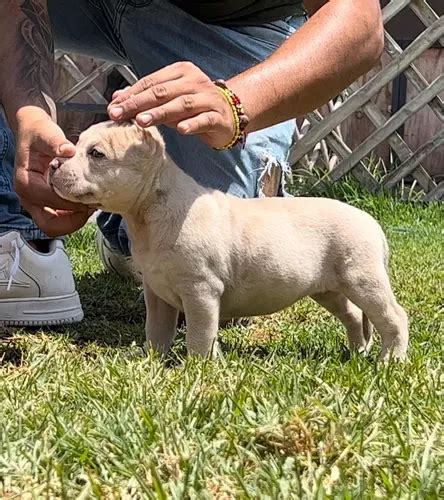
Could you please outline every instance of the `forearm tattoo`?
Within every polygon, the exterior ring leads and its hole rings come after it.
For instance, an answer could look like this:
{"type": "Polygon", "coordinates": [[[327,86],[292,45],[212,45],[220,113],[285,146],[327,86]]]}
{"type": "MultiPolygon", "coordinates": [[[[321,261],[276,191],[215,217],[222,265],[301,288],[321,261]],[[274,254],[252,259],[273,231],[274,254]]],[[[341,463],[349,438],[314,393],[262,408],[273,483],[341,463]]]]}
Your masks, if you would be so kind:
{"type": "Polygon", "coordinates": [[[20,80],[25,83],[26,92],[37,104],[42,106],[54,116],[55,110],[54,104],[52,99],[53,91],[54,63],[54,46],[50,23],[45,0],[24,0],[20,8],[24,18],[20,25],[18,47],[21,57],[18,58],[20,80]]]}

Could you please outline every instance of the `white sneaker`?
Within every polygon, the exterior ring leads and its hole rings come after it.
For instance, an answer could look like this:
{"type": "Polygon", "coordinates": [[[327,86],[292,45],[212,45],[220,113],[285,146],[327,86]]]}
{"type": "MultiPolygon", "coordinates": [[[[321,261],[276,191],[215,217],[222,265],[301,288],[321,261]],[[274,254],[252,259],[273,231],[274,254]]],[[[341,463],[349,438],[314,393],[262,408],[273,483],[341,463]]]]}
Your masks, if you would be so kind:
{"type": "Polygon", "coordinates": [[[83,312],[78,294],[76,291],[70,263],[62,242],[58,240],[49,241],[49,253],[41,253],[33,248],[15,231],[11,231],[5,234],[0,235],[0,326],[40,326],[65,324],[80,321],[83,317],[83,312]]]}
{"type": "Polygon", "coordinates": [[[96,237],[96,242],[99,255],[106,269],[110,272],[117,275],[126,280],[134,281],[137,284],[142,284],[143,279],[140,271],[136,267],[132,258],[124,256],[113,249],[104,237],[100,230],[97,230],[96,237]]]}

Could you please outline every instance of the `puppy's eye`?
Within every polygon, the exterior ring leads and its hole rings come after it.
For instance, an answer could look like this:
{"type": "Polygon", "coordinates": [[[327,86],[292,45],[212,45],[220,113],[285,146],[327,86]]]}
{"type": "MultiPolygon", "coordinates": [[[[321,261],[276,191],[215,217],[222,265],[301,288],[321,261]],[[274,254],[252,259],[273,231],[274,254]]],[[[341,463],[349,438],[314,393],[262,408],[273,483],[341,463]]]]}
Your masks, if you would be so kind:
{"type": "Polygon", "coordinates": [[[88,151],[88,155],[94,158],[99,159],[105,158],[106,156],[104,153],[95,148],[92,148],[92,149],[88,151]]]}

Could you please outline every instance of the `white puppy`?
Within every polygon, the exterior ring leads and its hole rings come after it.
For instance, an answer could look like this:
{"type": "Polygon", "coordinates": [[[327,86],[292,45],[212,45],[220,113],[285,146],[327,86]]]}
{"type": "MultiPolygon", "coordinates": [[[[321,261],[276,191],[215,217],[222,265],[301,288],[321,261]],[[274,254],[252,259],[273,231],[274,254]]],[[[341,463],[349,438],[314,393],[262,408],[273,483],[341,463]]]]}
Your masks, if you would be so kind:
{"type": "Polygon", "coordinates": [[[219,319],[270,314],[291,305],[304,296],[310,296],[337,317],[345,326],[351,348],[367,352],[371,343],[371,331],[368,318],[382,337],[382,359],[405,357],[408,343],[408,322],[406,314],[394,297],[387,273],[388,246],[381,228],[371,216],[353,207],[335,200],[318,198],[277,198],[241,199],[203,188],[176,166],[166,153],[161,135],[155,128],[143,129],[134,124],[117,124],[106,122],[91,127],[80,136],[76,155],[71,159],[53,161],[50,179],[55,190],[61,197],[74,201],[98,205],[106,211],[122,214],[127,221],[134,259],[143,276],[147,317],[146,327],[148,344],[162,352],[168,351],[175,337],[178,311],[183,311],[186,317],[188,352],[209,355],[215,351],[219,319]]]}

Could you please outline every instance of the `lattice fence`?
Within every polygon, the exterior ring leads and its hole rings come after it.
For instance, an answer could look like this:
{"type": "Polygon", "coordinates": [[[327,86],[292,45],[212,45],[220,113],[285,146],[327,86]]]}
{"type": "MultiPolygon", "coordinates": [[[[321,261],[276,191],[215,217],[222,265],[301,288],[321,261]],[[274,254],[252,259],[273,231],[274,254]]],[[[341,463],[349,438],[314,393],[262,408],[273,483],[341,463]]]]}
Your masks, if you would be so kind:
{"type": "Polygon", "coordinates": [[[313,163],[313,150],[328,151],[329,165],[328,177],[334,183],[350,172],[367,188],[375,192],[382,188],[393,189],[408,176],[413,176],[424,193],[423,197],[424,201],[440,199],[444,196],[444,180],[437,185],[421,165],[425,157],[444,144],[444,106],[439,94],[444,91],[444,74],[438,75],[436,79],[429,83],[415,66],[414,61],[426,50],[437,42],[444,48],[444,16],[439,17],[425,0],[393,0],[382,10],[385,24],[407,6],[415,13],[426,27],[422,33],[403,51],[386,30],[385,35],[385,49],[392,60],[381,71],[360,87],[355,82],[344,93],[342,102],[330,104],[330,112],[324,116],[318,111],[309,114],[291,156],[291,164],[294,168],[301,164],[306,166],[308,161],[313,163]],[[425,106],[429,106],[440,120],[442,127],[434,136],[415,151],[412,150],[397,131],[410,117],[425,106]],[[376,93],[402,73],[419,93],[388,119],[371,99],[376,93]],[[343,140],[340,129],[341,123],[358,110],[362,111],[369,119],[375,128],[374,132],[358,146],[352,150],[343,140]],[[383,140],[388,142],[399,164],[379,179],[367,167],[367,157],[383,140]]]}
{"type": "MultiPolygon", "coordinates": [[[[444,48],[444,16],[439,17],[425,0],[392,0],[383,10],[384,24],[406,8],[410,8],[426,28],[404,51],[386,30],[385,35],[385,49],[391,60],[382,70],[361,86],[354,82],[335,102],[329,103],[329,112],[323,115],[319,110],[309,114],[298,131],[298,137],[290,158],[291,165],[296,170],[301,166],[312,166],[320,157],[325,159],[326,175],[334,183],[350,173],[366,188],[376,192],[382,189],[393,190],[408,177],[414,179],[421,190],[423,201],[438,200],[444,197],[444,181],[436,183],[425,170],[422,163],[429,154],[444,145],[444,104],[439,94],[444,92],[444,74],[439,74],[432,82],[428,82],[415,65],[415,60],[424,52],[436,43],[444,48]],[[428,105],[442,125],[436,134],[414,152],[397,131],[411,116],[428,105]],[[385,86],[391,82],[402,72],[417,92],[416,96],[388,118],[371,99],[385,86]],[[358,111],[365,113],[375,129],[363,142],[353,149],[347,145],[341,133],[341,123],[358,111]],[[395,160],[383,176],[368,167],[368,157],[383,141],[389,144],[395,160]]],[[[76,81],[75,85],[58,98],[59,106],[64,109],[103,111],[106,100],[94,86],[94,81],[115,67],[130,84],[136,80],[134,73],[126,67],[104,63],[85,76],[69,56],[58,51],[56,58],[76,81]],[[96,105],[78,106],[68,103],[82,91],[86,91],[96,105]]]]}
{"type": "Polygon", "coordinates": [[[76,83],[67,91],[56,97],[58,108],[62,110],[74,111],[95,112],[99,113],[106,112],[107,101],[100,91],[94,85],[99,78],[115,69],[122,75],[129,84],[133,84],[137,81],[137,77],[128,67],[119,65],[114,65],[108,62],[104,62],[87,75],[84,74],[70,55],[57,50],[55,54],[56,61],[64,68],[76,83]],[[77,104],[70,101],[84,91],[87,93],[94,103],[93,105],[83,104],[77,104]]]}

